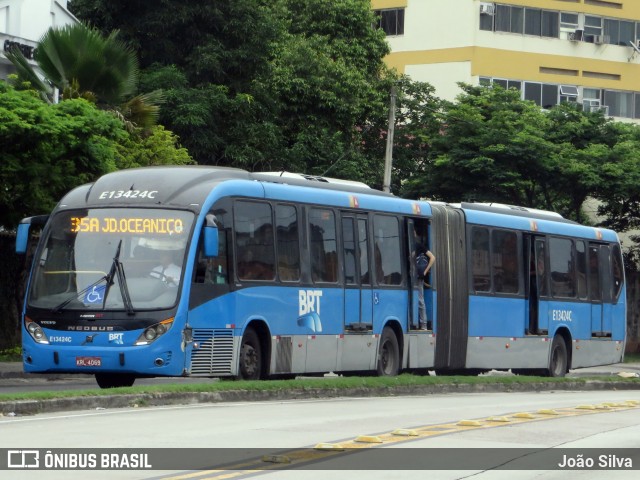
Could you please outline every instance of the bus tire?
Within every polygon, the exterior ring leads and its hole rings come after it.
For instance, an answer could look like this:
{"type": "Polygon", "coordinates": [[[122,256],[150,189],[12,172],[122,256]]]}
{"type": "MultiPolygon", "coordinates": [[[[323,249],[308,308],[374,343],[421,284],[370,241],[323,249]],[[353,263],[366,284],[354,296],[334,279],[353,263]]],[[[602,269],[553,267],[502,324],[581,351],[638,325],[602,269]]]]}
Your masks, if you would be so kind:
{"type": "Polygon", "coordinates": [[[253,328],[249,327],[246,330],[242,338],[240,347],[238,377],[244,380],[257,380],[261,378],[262,368],[262,356],[261,347],[258,335],[253,328]]]}
{"type": "Polygon", "coordinates": [[[393,330],[389,327],[385,327],[382,332],[378,354],[377,369],[377,376],[397,376],[400,370],[400,355],[398,341],[393,330]]]}
{"type": "Polygon", "coordinates": [[[131,387],[134,383],[136,378],[135,375],[129,374],[96,373],[95,376],[98,386],[102,389],[124,387],[131,387]]]}
{"type": "Polygon", "coordinates": [[[556,335],[553,340],[551,348],[549,363],[549,367],[546,372],[546,376],[553,377],[564,377],[567,371],[568,361],[567,348],[564,340],[561,335],[556,335]]]}

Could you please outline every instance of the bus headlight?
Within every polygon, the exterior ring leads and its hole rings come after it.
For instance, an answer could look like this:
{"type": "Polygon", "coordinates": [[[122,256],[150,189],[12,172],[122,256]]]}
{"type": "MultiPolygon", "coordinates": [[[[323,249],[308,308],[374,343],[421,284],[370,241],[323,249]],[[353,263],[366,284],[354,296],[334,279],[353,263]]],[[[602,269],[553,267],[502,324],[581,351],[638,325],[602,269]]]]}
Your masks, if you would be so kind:
{"type": "Polygon", "coordinates": [[[174,318],[169,318],[157,324],[147,327],[140,336],[135,343],[135,345],[147,345],[151,343],[164,334],[170,329],[173,323],[174,318]]]}
{"type": "Polygon", "coordinates": [[[38,343],[45,344],[50,344],[47,337],[41,326],[34,321],[27,317],[25,317],[25,322],[27,330],[34,340],[38,343]]]}

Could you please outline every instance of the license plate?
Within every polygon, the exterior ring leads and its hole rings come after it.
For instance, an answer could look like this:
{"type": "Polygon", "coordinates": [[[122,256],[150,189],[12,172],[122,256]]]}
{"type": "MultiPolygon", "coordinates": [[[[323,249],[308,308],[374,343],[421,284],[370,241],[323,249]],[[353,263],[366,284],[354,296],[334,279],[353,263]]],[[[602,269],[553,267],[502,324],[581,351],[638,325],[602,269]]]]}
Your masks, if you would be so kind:
{"type": "Polygon", "coordinates": [[[101,357],[76,357],[76,366],[79,367],[101,367],[101,357]]]}

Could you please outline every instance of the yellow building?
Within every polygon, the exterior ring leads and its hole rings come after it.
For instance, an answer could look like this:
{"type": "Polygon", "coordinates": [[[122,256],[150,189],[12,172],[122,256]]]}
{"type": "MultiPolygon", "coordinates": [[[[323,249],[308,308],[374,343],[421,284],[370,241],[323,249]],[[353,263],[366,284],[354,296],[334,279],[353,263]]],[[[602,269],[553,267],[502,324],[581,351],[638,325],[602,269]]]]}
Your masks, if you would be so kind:
{"type": "Polygon", "coordinates": [[[544,108],[566,101],[581,102],[587,110],[601,109],[606,114],[620,120],[640,121],[640,0],[510,0],[496,3],[476,0],[372,0],[372,7],[378,15],[379,25],[386,33],[392,52],[387,59],[387,64],[415,80],[428,82],[434,86],[439,97],[452,100],[460,91],[455,82],[478,84],[498,84],[519,89],[523,99],[532,100],[544,108]]]}

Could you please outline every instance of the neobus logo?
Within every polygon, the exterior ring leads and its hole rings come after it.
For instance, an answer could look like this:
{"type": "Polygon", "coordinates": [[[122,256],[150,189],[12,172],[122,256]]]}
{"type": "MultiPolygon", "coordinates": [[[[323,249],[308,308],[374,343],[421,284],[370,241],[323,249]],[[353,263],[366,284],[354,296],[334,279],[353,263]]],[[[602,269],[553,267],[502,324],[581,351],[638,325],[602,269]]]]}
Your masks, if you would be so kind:
{"type": "Polygon", "coordinates": [[[314,312],[320,315],[320,299],[323,294],[322,290],[299,290],[299,315],[301,316],[311,312],[314,312]]]}

